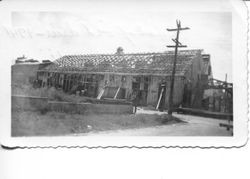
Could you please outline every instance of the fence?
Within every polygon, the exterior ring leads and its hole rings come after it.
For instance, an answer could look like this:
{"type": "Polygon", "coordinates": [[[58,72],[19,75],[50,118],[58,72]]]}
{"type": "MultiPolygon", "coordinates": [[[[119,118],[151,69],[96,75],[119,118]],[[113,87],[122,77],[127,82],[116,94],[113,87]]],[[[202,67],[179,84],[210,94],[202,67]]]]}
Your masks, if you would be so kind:
{"type": "Polygon", "coordinates": [[[130,114],[133,112],[133,108],[131,104],[130,103],[118,104],[120,105],[114,104],[110,104],[110,102],[106,105],[103,101],[102,104],[94,103],[79,103],[65,102],[53,101],[49,101],[48,98],[42,97],[19,96],[12,96],[12,108],[13,110],[18,109],[32,111],[46,111],[44,110],[69,113],[86,114],[130,114]]]}
{"type": "Polygon", "coordinates": [[[48,98],[44,97],[40,97],[26,96],[16,95],[11,97],[11,101],[12,109],[28,110],[31,111],[42,110],[48,107],[48,98]]]}

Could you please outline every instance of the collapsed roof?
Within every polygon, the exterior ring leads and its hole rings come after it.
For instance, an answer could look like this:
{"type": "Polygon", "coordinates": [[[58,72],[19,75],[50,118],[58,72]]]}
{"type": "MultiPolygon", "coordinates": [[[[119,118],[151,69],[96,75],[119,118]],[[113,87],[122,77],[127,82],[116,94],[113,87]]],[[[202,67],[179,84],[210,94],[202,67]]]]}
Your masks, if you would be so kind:
{"type": "MultiPolygon", "coordinates": [[[[142,53],[120,54],[101,54],[79,55],[66,55],[56,60],[50,65],[38,71],[50,72],[73,73],[89,73],[93,74],[98,73],[114,73],[135,75],[137,74],[144,75],[171,75],[173,67],[174,51],[168,51],[163,53],[142,53]]],[[[189,69],[192,63],[193,59],[201,57],[202,50],[183,50],[178,52],[178,55],[176,67],[176,75],[184,76],[189,69]]]]}

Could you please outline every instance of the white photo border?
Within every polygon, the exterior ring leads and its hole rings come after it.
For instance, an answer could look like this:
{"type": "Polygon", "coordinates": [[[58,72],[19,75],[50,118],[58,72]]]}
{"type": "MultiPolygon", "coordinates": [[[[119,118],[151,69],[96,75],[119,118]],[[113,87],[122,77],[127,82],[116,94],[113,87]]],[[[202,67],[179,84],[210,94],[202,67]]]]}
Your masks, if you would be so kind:
{"type": "MultiPolygon", "coordinates": [[[[167,11],[176,11],[198,12],[232,12],[232,43],[233,69],[234,117],[234,135],[230,137],[158,137],[152,136],[148,137],[105,137],[83,136],[40,137],[11,137],[11,85],[10,69],[11,62],[6,63],[5,56],[5,52],[1,50],[0,55],[1,58],[0,63],[0,77],[1,81],[0,96],[1,109],[0,114],[0,141],[1,145],[11,147],[48,147],[69,146],[80,147],[105,147],[109,146],[116,147],[171,147],[220,147],[238,147],[243,146],[247,143],[248,129],[247,125],[248,121],[248,92],[247,77],[248,73],[247,69],[248,65],[247,60],[247,36],[248,28],[247,20],[248,16],[247,12],[247,8],[244,2],[239,0],[226,0],[217,2],[209,0],[203,1],[189,1],[188,3],[183,0],[176,3],[172,1],[158,1],[160,2],[152,1],[141,1],[138,3],[153,3],[152,7],[166,8],[167,11]],[[184,3],[180,6],[178,6],[178,10],[176,10],[178,3],[184,3]],[[163,6],[166,2],[169,6],[163,6]],[[160,5],[154,5],[158,3],[160,5]]],[[[81,1],[65,2],[24,2],[1,2],[0,11],[1,16],[4,16],[6,20],[1,24],[9,25],[11,11],[63,11],[80,10],[80,6],[90,2],[81,1]]],[[[10,42],[2,42],[0,45],[0,49],[5,49],[4,48],[4,43],[12,43],[10,42]]],[[[116,2],[107,0],[107,3],[113,4],[116,2]]],[[[127,2],[137,6],[139,4],[133,4],[134,2],[129,1],[127,2]]],[[[96,3],[104,3],[99,1],[93,1],[96,3]]]]}

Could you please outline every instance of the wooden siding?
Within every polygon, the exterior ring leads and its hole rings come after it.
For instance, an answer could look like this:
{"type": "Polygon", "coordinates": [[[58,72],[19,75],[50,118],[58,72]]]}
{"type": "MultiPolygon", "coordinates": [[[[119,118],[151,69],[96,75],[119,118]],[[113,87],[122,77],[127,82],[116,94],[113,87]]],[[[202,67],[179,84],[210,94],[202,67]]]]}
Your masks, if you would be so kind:
{"type": "MultiPolygon", "coordinates": [[[[166,81],[166,89],[165,102],[165,106],[166,110],[168,108],[168,104],[170,88],[170,78],[168,77],[152,77],[152,79],[149,88],[147,102],[148,100],[148,105],[150,105],[156,107],[158,101],[159,91],[159,86],[162,82],[166,81]]],[[[185,82],[184,77],[176,77],[175,81],[174,90],[174,96],[173,101],[175,106],[179,106],[182,102],[183,97],[184,89],[185,82]]]]}
{"type": "MultiPolygon", "coordinates": [[[[72,75],[68,74],[53,73],[39,72],[38,75],[38,79],[42,80],[43,86],[53,86],[60,85],[65,91],[69,91],[72,87],[80,82],[83,82],[84,77],[86,74],[77,74],[72,75]],[[55,77],[59,79],[47,80],[51,77],[55,77]]],[[[116,87],[116,88],[120,87],[125,89],[125,98],[129,101],[131,96],[132,90],[132,86],[133,76],[129,75],[124,76],[122,75],[110,74],[106,74],[101,77],[97,75],[98,80],[97,83],[97,95],[101,92],[105,86],[112,87],[116,87]]],[[[164,82],[166,82],[165,108],[167,109],[168,105],[169,92],[170,86],[170,77],[162,76],[161,77],[157,76],[149,76],[150,79],[149,82],[146,101],[147,101],[146,105],[150,105],[151,106],[156,107],[158,101],[159,91],[159,85],[164,82]]],[[[176,77],[175,81],[174,92],[174,105],[177,106],[182,103],[185,82],[184,77],[176,77]]],[[[108,92],[106,89],[103,96],[107,96],[108,92]]]]}

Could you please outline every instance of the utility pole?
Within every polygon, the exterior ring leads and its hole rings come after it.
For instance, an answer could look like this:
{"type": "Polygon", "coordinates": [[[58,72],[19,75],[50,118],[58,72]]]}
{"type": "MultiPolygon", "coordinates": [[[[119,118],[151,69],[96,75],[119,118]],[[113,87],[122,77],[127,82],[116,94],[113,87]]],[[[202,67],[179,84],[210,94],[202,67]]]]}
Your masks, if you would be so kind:
{"type": "Polygon", "coordinates": [[[181,26],[181,22],[178,20],[176,20],[177,28],[175,29],[167,29],[167,31],[177,31],[176,38],[174,39],[172,39],[175,44],[176,45],[169,45],[166,47],[171,48],[175,48],[175,52],[174,57],[173,67],[171,79],[170,92],[169,97],[169,101],[168,114],[172,115],[173,109],[173,103],[174,85],[175,77],[176,65],[178,50],[179,46],[181,48],[187,47],[186,45],[182,45],[179,41],[179,34],[181,30],[187,30],[191,29],[187,27],[183,28],[181,26]]]}

